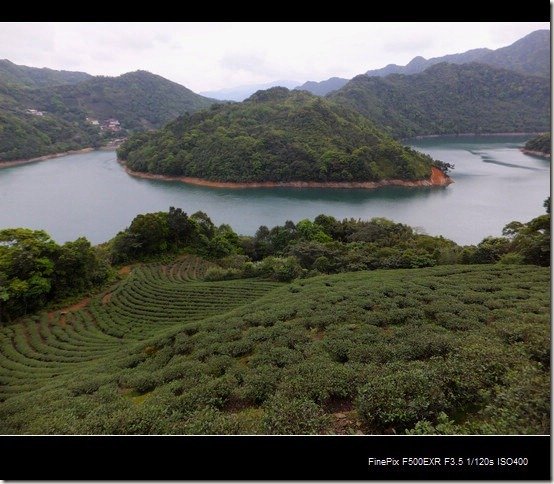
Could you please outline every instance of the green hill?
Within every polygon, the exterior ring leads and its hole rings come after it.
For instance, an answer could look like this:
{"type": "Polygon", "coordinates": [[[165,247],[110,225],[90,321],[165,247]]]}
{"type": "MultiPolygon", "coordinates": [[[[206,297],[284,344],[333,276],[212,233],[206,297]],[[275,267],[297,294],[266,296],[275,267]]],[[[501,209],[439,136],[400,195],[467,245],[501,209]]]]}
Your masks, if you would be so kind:
{"type": "Polygon", "coordinates": [[[79,72],[60,70],[55,70],[47,68],[38,68],[15,64],[6,59],[0,60],[0,82],[7,84],[33,88],[48,87],[65,84],[75,84],[92,78],[93,76],[84,72],[79,72]]]}
{"type": "Polygon", "coordinates": [[[213,101],[198,95],[186,88],[161,77],[144,71],[139,71],[116,77],[93,77],[83,82],[39,88],[31,88],[0,81],[0,161],[29,158],[91,146],[100,145],[106,138],[124,135],[128,132],[158,127],[186,112],[191,112],[209,106],[213,101]],[[122,131],[114,133],[100,131],[100,127],[87,123],[87,117],[103,122],[112,117],[120,122],[122,131]],[[37,116],[29,113],[30,108],[42,112],[44,116],[37,116]]]}
{"type": "Polygon", "coordinates": [[[237,104],[215,105],[209,110],[181,117],[156,132],[138,134],[127,141],[117,152],[132,170],[169,175],[181,175],[219,181],[241,182],[338,181],[375,181],[392,178],[421,179],[430,177],[432,158],[400,145],[355,111],[302,91],[290,91],[285,88],[277,87],[263,91],[259,91],[242,103],[237,104]]]}
{"type": "Polygon", "coordinates": [[[100,144],[103,137],[98,129],[85,122],[86,114],[80,111],[74,113],[52,112],[46,112],[39,116],[29,113],[27,109],[36,109],[35,91],[30,89],[6,84],[0,81],[0,162],[19,159],[26,159],[100,144]]]}
{"type": "Polygon", "coordinates": [[[524,149],[528,151],[536,152],[541,153],[547,155],[551,155],[551,132],[545,133],[537,136],[528,141],[525,145],[524,149]]]}
{"type": "Polygon", "coordinates": [[[550,129],[550,83],[548,79],[524,75],[479,64],[454,65],[450,64],[438,64],[419,74],[407,75],[394,74],[384,78],[357,76],[341,89],[330,94],[327,98],[355,109],[395,137],[405,137],[434,134],[479,133],[544,131],[550,129]]]}
{"type": "Polygon", "coordinates": [[[66,111],[81,111],[94,118],[100,119],[117,118],[123,127],[130,130],[157,128],[180,115],[208,107],[214,101],[197,94],[183,86],[146,71],[136,71],[113,77],[97,76],[84,82],[69,86],[61,86],[36,91],[34,97],[40,110],[57,112],[60,108],[66,111]]]}
{"type": "Polygon", "coordinates": [[[136,265],[129,276],[101,294],[70,309],[42,314],[0,329],[0,431],[4,434],[181,434],[430,433],[548,434],[550,430],[550,278],[549,269],[532,266],[443,266],[435,268],[361,272],[310,278],[283,285],[258,279],[210,282],[201,279],[211,264],[191,255],[169,264],[136,265]]]}

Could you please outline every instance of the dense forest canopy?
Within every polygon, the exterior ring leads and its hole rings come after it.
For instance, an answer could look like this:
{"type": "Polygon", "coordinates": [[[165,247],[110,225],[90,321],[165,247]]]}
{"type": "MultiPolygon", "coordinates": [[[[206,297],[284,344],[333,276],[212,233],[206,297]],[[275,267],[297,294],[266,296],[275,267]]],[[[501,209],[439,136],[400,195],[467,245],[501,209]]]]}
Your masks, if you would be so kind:
{"type": "Polygon", "coordinates": [[[411,180],[429,178],[433,161],[430,157],[400,145],[355,111],[304,92],[278,87],[256,93],[242,103],[212,106],[209,110],[181,117],[157,132],[137,134],[129,139],[118,151],[118,155],[132,170],[169,175],[197,177],[218,181],[246,182],[265,181],[279,182],[298,181],[376,181],[386,179],[402,179],[411,180]]]}
{"type": "Polygon", "coordinates": [[[420,74],[406,75],[395,74],[384,78],[377,77],[357,76],[341,89],[330,94],[329,99],[355,109],[393,136],[403,138],[420,135],[470,133],[533,132],[550,130],[550,81],[544,78],[528,76],[479,64],[456,65],[443,63],[431,67],[420,74]]]}

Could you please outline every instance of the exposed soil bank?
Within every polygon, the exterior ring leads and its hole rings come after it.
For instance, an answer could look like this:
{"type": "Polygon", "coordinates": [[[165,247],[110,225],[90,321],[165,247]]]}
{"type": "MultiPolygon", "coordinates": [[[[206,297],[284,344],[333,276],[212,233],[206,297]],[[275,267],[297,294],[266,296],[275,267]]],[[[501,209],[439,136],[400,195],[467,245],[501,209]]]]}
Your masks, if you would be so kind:
{"type": "Polygon", "coordinates": [[[419,180],[405,180],[395,179],[383,180],[376,182],[321,182],[301,181],[279,182],[222,182],[193,177],[188,177],[170,176],[140,172],[132,170],[120,161],[129,175],[142,178],[167,181],[178,181],[189,184],[215,188],[229,188],[233,189],[254,188],[272,188],[279,187],[302,188],[357,188],[372,189],[387,186],[421,187],[428,186],[447,186],[454,181],[437,168],[432,167],[432,172],[429,179],[419,180]]]}
{"type": "Polygon", "coordinates": [[[72,150],[64,152],[51,154],[29,159],[25,159],[6,161],[0,161],[0,168],[5,168],[24,164],[29,163],[42,161],[50,159],[62,157],[75,154],[80,154],[94,151],[94,148],[90,147],[84,149],[76,150],[72,150]]]}
{"type": "Polygon", "coordinates": [[[536,156],[549,159],[551,158],[551,154],[546,153],[539,151],[530,150],[523,148],[521,148],[521,151],[526,154],[534,156],[536,156]]]}

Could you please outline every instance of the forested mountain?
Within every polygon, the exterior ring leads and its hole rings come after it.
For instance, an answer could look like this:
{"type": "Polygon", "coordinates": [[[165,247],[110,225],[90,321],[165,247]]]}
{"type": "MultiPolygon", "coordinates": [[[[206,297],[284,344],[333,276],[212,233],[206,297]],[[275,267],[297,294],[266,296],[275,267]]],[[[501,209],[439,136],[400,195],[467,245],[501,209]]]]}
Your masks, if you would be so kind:
{"type": "Polygon", "coordinates": [[[115,77],[92,77],[84,82],[38,88],[31,88],[0,82],[0,161],[39,156],[99,144],[102,138],[118,134],[113,131],[100,129],[103,122],[111,118],[119,121],[121,130],[118,135],[122,135],[128,131],[156,128],[186,112],[192,112],[210,105],[214,100],[203,97],[176,83],[145,71],[138,71],[115,77]]]}
{"type": "Polygon", "coordinates": [[[64,112],[82,110],[89,116],[100,119],[117,118],[125,129],[148,129],[158,127],[186,112],[192,112],[209,106],[214,101],[197,94],[183,86],[146,71],[135,71],[116,77],[97,76],[85,82],[70,86],[62,86],[36,91],[34,98],[39,108],[48,111],[58,111],[61,102],[64,112]]]}
{"type": "Polygon", "coordinates": [[[65,107],[61,104],[54,112],[40,112],[34,114],[28,111],[37,107],[36,90],[9,85],[0,82],[0,161],[31,158],[100,144],[103,135],[99,128],[85,122],[86,114],[80,110],[74,113],[62,111],[65,107]]]}
{"type": "Polygon", "coordinates": [[[533,75],[550,78],[550,64],[551,60],[550,39],[550,30],[538,30],[517,41],[509,46],[486,53],[478,62],[502,68],[513,70],[524,74],[533,75]]]}
{"type": "Polygon", "coordinates": [[[17,65],[6,59],[0,60],[0,82],[7,84],[28,87],[45,87],[66,84],[75,84],[94,77],[84,72],[79,72],[60,70],[55,70],[47,68],[38,68],[21,65],[17,65]]]}
{"type": "MultiPolygon", "coordinates": [[[[413,59],[405,66],[390,64],[383,68],[366,71],[365,75],[372,77],[383,77],[393,74],[404,74],[408,75],[422,72],[428,68],[439,63],[464,64],[475,62],[516,71],[525,74],[550,78],[550,30],[537,30],[508,46],[494,50],[483,48],[470,50],[463,53],[452,54],[428,59],[418,56],[413,59]]],[[[297,88],[309,91],[317,95],[325,95],[345,85],[348,80],[337,78],[332,78],[321,82],[307,82],[297,88]]]]}
{"type": "Polygon", "coordinates": [[[208,110],[180,117],[159,131],[138,134],[130,138],[117,152],[132,170],[162,174],[195,177],[218,181],[240,182],[337,181],[376,181],[384,179],[421,179],[430,177],[432,159],[395,142],[365,118],[353,110],[302,91],[290,91],[285,88],[278,87],[258,92],[240,104],[214,105],[208,110]]]}
{"type": "Polygon", "coordinates": [[[344,87],[328,96],[332,100],[353,108],[395,137],[406,137],[431,134],[522,132],[546,131],[550,129],[550,83],[547,79],[519,74],[512,71],[476,64],[453,65],[444,63],[432,67],[419,74],[409,75],[394,74],[383,78],[377,77],[357,76],[344,87]]]}

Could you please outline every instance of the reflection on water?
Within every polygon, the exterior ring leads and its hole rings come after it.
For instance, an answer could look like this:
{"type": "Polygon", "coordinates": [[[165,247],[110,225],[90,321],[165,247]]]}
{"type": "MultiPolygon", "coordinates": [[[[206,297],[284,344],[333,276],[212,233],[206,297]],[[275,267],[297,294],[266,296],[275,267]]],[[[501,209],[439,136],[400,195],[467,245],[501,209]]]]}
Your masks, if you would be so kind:
{"type": "Polygon", "coordinates": [[[136,214],[150,211],[167,210],[170,205],[180,207],[189,213],[201,210],[209,214],[216,223],[230,223],[239,233],[253,234],[260,225],[271,226],[284,223],[287,219],[295,221],[325,213],[341,218],[358,218],[385,217],[422,228],[430,234],[441,234],[460,243],[475,243],[488,235],[499,235],[503,226],[513,220],[528,220],[543,212],[542,203],[549,193],[550,161],[525,155],[519,149],[530,136],[495,136],[491,137],[440,137],[409,141],[410,146],[456,166],[452,174],[455,183],[447,187],[385,187],[375,190],[352,189],[292,188],[216,189],[155,180],[138,179],[128,176],[116,161],[114,152],[98,151],[0,170],[0,227],[23,226],[46,229],[59,242],[85,235],[95,243],[105,241],[127,226],[136,214]]]}

